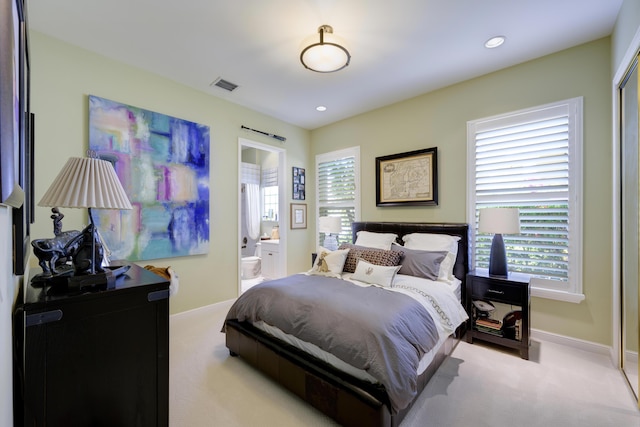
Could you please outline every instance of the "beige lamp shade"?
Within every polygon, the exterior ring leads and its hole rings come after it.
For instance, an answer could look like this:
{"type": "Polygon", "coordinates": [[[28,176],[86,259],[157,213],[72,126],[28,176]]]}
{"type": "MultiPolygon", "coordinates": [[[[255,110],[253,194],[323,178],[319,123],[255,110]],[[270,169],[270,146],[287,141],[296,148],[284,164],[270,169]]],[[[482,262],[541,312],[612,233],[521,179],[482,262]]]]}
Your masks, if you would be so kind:
{"type": "Polygon", "coordinates": [[[341,218],[333,216],[324,216],[319,218],[319,232],[324,233],[336,234],[340,234],[341,230],[341,218]]]}
{"type": "Polygon", "coordinates": [[[105,160],[94,158],[73,158],[69,159],[37,205],[45,207],[83,208],[114,209],[132,209],[130,202],[116,174],[112,164],[105,160]]]}
{"type": "Polygon", "coordinates": [[[485,208],[479,210],[479,233],[498,234],[520,234],[519,208],[485,208]]]}

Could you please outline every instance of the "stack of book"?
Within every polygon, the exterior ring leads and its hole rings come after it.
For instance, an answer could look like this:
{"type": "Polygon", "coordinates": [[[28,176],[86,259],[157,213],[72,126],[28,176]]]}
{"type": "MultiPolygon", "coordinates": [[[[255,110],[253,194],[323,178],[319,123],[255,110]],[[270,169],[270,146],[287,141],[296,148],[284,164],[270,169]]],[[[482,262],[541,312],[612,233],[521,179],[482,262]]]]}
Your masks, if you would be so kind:
{"type": "Polygon", "coordinates": [[[487,318],[477,318],[475,322],[476,328],[479,331],[502,337],[503,336],[502,329],[502,322],[498,320],[486,317],[487,318]]]}

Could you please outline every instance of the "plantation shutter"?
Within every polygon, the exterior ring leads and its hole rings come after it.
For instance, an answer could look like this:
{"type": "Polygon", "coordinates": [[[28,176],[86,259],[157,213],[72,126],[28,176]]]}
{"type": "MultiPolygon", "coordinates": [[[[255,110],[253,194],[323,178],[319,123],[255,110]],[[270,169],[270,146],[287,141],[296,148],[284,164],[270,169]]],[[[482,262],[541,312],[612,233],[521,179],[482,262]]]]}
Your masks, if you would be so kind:
{"type": "Polygon", "coordinates": [[[478,210],[490,207],[517,207],[520,212],[521,233],[517,235],[504,235],[509,271],[532,274],[532,283],[553,289],[570,290],[569,282],[573,269],[571,255],[575,246],[574,240],[580,235],[577,196],[578,192],[577,175],[580,170],[572,160],[572,156],[579,152],[571,145],[577,145],[571,105],[567,102],[489,120],[476,122],[473,126],[475,172],[473,179],[475,206],[475,235],[474,256],[476,268],[488,268],[492,235],[477,233],[478,210]]]}
{"type": "MultiPolygon", "coordinates": [[[[357,207],[359,203],[358,184],[358,173],[359,150],[347,149],[339,152],[329,153],[317,157],[317,195],[318,217],[327,216],[337,216],[341,218],[342,229],[339,235],[339,242],[351,242],[351,224],[357,219],[357,207]]],[[[325,237],[321,232],[318,240],[321,244],[325,237]]]]}

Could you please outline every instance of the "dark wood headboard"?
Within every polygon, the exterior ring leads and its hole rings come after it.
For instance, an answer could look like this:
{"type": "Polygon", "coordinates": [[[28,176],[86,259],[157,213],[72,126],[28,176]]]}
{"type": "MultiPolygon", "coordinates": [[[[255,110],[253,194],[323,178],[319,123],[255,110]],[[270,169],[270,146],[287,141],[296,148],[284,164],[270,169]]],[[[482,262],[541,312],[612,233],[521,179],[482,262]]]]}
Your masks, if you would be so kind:
{"type": "Polygon", "coordinates": [[[466,275],[469,271],[469,226],[465,223],[420,223],[398,222],[354,222],[352,225],[352,241],[355,243],[358,231],[364,231],[384,233],[394,233],[398,235],[398,243],[402,244],[402,237],[407,234],[414,233],[423,233],[446,234],[460,237],[458,244],[458,253],[454,269],[454,275],[463,282],[462,288],[464,293],[464,283],[466,280],[466,275]]]}

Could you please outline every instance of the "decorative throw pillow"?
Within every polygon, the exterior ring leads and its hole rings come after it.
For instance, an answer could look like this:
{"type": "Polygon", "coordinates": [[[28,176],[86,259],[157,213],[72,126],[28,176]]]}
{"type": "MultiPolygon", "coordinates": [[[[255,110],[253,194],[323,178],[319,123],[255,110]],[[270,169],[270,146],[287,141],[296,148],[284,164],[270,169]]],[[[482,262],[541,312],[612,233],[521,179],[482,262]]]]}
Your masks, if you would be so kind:
{"type": "Polygon", "coordinates": [[[362,259],[359,259],[355,272],[351,277],[352,279],[367,283],[379,285],[385,287],[391,287],[394,278],[401,266],[383,266],[372,264],[362,259]]]}
{"type": "Polygon", "coordinates": [[[419,233],[406,234],[403,238],[405,248],[432,251],[448,251],[447,255],[443,261],[440,268],[439,280],[449,281],[454,279],[453,270],[457,256],[459,236],[453,236],[445,234],[419,233]]]}
{"type": "Polygon", "coordinates": [[[358,231],[355,245],[386,250],[390,249],[393,242],[395,242],[398,236],[392,233],[379,233],[364,231],[358,231]]]}
{"type": "Polygon", "coordinates": [[[363,259],[373,264],[384,266],[396,266],[400,264],[402,253],[402,249],[399,251],[386,250],[370,248],[346,243],[340,245],[339,249],[349,249],[349,251],[342,271],[354,273],[359,259],[363,259]]]}
{"type": "Polygon", "coordinates": [[[340,277],[346,260],[349,249],[332,251],[323,247],[319,247],[317,253],[316,259],[311,270],[308,271],[308,274],[329,276],[334,277],[340,277]]]}
{"type": "Polygon", "coordinates": [[[427,251],[404,248],[403,247],[394,245],[391,250],[398,251],[402,251],[404,255],[401,261],[401,267],[398,273],[401,274],[424,278],[431,280],[438,280],[439,274],[441,269],[441,265],[448,254],[448,251],[427,251]]]}

